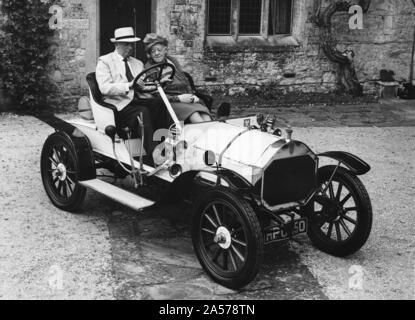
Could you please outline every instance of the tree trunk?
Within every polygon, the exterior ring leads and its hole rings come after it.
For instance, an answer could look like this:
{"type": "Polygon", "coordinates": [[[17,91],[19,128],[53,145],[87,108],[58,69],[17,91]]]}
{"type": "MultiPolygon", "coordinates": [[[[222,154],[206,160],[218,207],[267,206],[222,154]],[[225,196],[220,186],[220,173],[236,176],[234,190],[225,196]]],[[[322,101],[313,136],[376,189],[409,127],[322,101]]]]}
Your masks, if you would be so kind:
{"type": "Polygon", "coordinates": [[[353,64],[345,63],[347,64],[339,64],[339,83],[340,91],[343,92],[350,94],[354,96],[362,96],[363,94],[363,88],[360,83],[357,77],[353,64]]]}
{"type": "Polygon", "coordinates": [[[365,13],[369,8],[371,0],[339,1],[330,2],[324,9],[321,0],[317,0],[317,4],[314,23],[320,28],[320,43],[322,48],[328,59],[338,65],[338,81],[339,91],[356,96],[361,96],[363,93],[363,89],[357,77],[354,65],[354,52],[350,50],[342,52],[337,49],[337,41],[333,38],[331,24],[332,17],[336,12],[349,11],[350,6],[357,4],[361,6],[365,13]]]}

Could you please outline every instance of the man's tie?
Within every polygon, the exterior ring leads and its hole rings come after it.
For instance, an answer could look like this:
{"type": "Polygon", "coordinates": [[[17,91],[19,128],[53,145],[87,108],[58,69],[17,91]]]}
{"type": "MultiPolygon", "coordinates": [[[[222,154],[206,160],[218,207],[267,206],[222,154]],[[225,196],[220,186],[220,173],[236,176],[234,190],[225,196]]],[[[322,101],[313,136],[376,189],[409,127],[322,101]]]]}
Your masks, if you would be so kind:
{"type": "Polygon", "coordinates": [[[134,76],[132,74],[131,70],[127,61],[129,60],[126,58],[124,59],[126,71],[126,76],[128,80],[128,82],[130,82],[134,80],[134,76]]]}

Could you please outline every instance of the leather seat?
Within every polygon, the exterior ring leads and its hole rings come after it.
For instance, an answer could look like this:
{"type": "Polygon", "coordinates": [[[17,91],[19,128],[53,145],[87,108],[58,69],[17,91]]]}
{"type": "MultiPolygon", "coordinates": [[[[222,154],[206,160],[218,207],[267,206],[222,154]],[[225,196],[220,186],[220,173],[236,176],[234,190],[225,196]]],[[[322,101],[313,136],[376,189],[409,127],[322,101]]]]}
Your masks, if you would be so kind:
{"type": "Polygon", "coordinates": [[[116,113],[117,109],[114,105],[107,103],[103,100],[103,96],[101,92],[100,91],[99,86],[96,79],[96,75],[95,72],[87,75],[86,79],[89,85],[90,91],[92,95],[93,100],[98,104],[99,104],[104,107],[109,109],[116,113]]]}
{"type": "Polygon", "coordinates": [[[95,122],[97,127],[99,131],[104,132],[106,127],[112,125],[116,127],[118,136],[123,139],[128,139],[124,131],[124,127],[118,120],[118,110],[114,105],[107,103],[103,100],[103,96],[99,88],[96,78],[95,72],[87,75],[86,79],[89,86],[90,91],[90,95],[91,107],[95,122]]]}

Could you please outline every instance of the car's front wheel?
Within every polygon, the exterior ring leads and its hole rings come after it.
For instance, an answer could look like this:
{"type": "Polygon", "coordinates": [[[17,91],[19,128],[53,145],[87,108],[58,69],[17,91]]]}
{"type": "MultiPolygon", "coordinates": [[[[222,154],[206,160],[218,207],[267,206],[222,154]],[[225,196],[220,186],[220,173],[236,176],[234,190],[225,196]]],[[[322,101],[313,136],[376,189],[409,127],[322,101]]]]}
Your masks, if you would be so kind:
{"type": "Polygon", "coordinates": [[[364,186],[358,177],[343,167],[336,168],[335,166],[327,166],[319,169],[318,176],[318,180],[320,191],[309,204],[306,209],[309,220],[308,234],[314,246],[321,250],[334,256],[343,257],[354,253],[360,249],[366,242],[371,231],[372,223],[372,208],[369,196],[364,186]]]}
{"type": "Polygon", "coordinates": [[[78,159],[70,139],[58,133],[55,133],[48,137],[43,147],[41,158],[41,173],[43,185],[48,196],[53,204],[60,209],[71,212],[75,212],[79,210],[85,197],[86,192],[86,188],[82,186],[78,183],[79,166],[78,159]]]}
{"type": "Polygon", "coordinates": [[[192,232],[192,238],[195,252],[203,268],[213,280],[226,287],[233,289],[238,289],[247,285],[255,278],[262,262],[263,252],[263,237],[258,219],[251,205],[244,199],[224,189],[216,189],[205,192],[197,202],[193,213],[192,232]]]}

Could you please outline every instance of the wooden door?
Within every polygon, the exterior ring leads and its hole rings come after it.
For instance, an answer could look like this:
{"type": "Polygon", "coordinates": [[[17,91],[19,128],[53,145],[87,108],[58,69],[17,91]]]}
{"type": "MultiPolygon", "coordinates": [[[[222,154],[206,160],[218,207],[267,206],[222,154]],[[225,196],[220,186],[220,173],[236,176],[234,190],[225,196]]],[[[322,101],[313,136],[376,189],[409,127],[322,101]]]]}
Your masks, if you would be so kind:
{"type": "MultiPolygon", "coordinates": [[[[100,0],[100,56],[111,52],[114,50],[114,46],[109,40],[114,37],[114,30],[118,28],[127,27],[133,27],[136,31],[137,36],[143,40],[146,34],[151,32],[151,21],[152,13],[151,4],[152,0],[100,0]]],[[[135,57],[145,62],[147,59],[142,41],[141,41],[136,44],[135,57]]]]}

